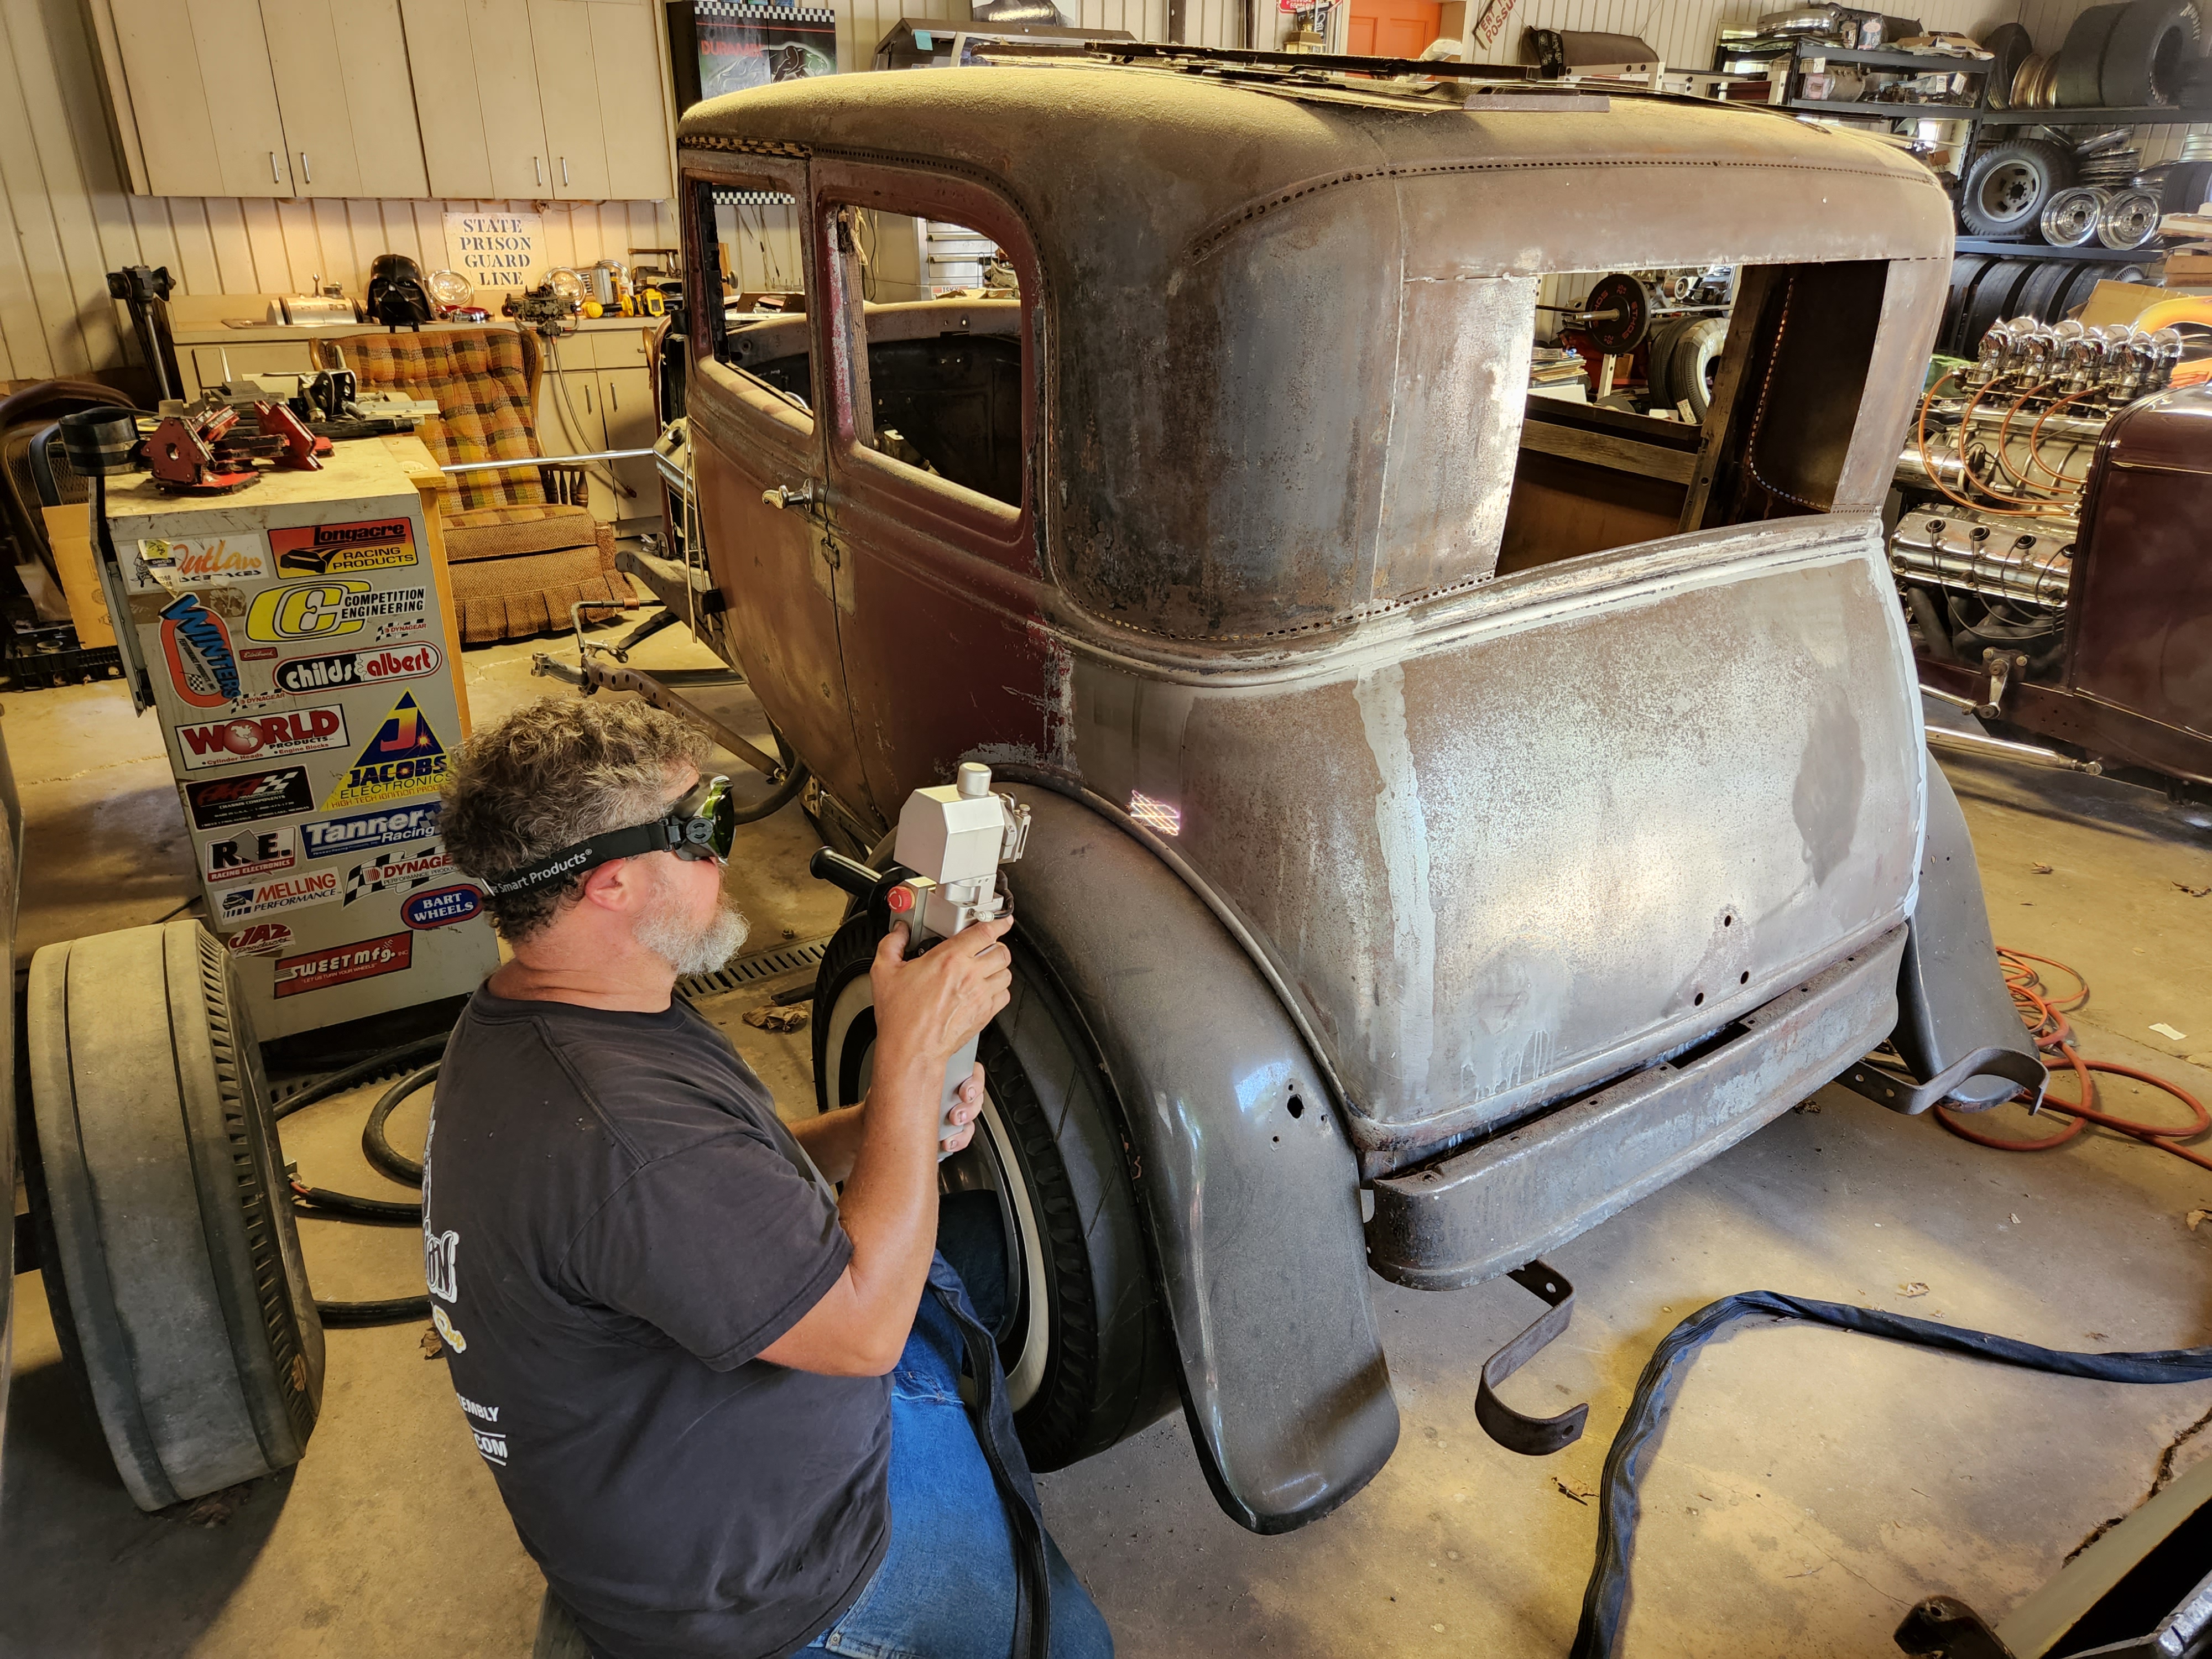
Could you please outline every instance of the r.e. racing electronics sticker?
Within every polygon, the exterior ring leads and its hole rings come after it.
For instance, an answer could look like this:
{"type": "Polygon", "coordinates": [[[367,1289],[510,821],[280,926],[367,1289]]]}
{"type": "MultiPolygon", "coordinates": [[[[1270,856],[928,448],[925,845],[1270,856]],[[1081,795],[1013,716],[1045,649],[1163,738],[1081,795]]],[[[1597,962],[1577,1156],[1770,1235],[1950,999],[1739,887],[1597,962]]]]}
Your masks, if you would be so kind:
{"type": "Polygon", "coordinates": [[[473,918],[483,912],[481,890],[472,885],[455,885],[419,894],[407,900],[401,910],[402,920],[410,929],[427,930],[453,925],[473,918]]]}
{"type": "Polygon", "coordinates": [[[219,931],[261,916],[322,902],[339,896],[339,881],[336,871],[327,870],[294,874],[219,890],[215,895],[216,926],[219,931]]]}
{"type": "Polygon", "coordinates": [[[202,866],[209,883],[215,886],[290,871],[298,862],[295,831],[289,825],[264,830],[242,830],[202,845],[202,866]]]}
{"type": "Polygon", "coordinates": [[[404,932],[277,959],[273,975],[274,995],[281,999],[406,969],[410,966],[412,934],[404,932]]]}
{"type": "Polygon", "coordinates": [[[160,610],[159,644],[170,680],[178,697],[189,707],[205,709],[224,708],[244,695],[240,670],[224,619],[205,606],[200,595],[186,592],[160,610]]]}
{"type": "Polygon", "coordinates": [[[377,638],[383,641],[422,629],[428,619],[428,589],[418,586],[380,590],[366,580],[345,577],[266,589],[255,595],[247,611],[246,631],[251,640],[267,642],[332,639],[360,634],[372,621],[378,624],[377,638]]]}
{"type": "Polygon", "coordinates": [[[385,854],[349,868],[345,876],[343,903],[349,907],[358,898],[386,891],[406,893],[426,885],[453,871],[453,857],[434,842],[397,854],[385,854]]]}
{"type": "Polygon", "coordinates": [[[437,836],[441,803],[433,799],[409,805],[303,823],[299,829],[310,860],[433,839],[437,836]]]}
{"type": "Polygon", "coordinates": [[[175,730],[181,762],[186,769],[198,770],[254,760],[345,746],[348,740],[343,711],[337,706],[325,706],[285,713],[239,717],[227,720],[177,726],[175,730]]]}
{"type": "Polygon", "coordinates": [[[322,803],[324,811],[374,804],[436,790],[446,771],[447,752],[410,692],[403,693],[386,719],[360,751],[341,781],[322,803]]]}
{"type": "Polygon", "coordinates": [[[276,558],[277,574],[283,578],[343,574],[373,569],[414,566],[417,562],[410,520],[398,519],[270,530],[269,541],[276,558]]]}
{"type": "Polygon", "coordinates": [[[271,672],[271,681],[277,690],[292,696],[428,676],[442,668],[442,653],[437,646],[424,641],[412,643],[290,659],[277,663],[271,672]]]}
{"type": "Polygon", "coordinates": [[[303,768],[289,767],[263,773],[240,775],[183,785],[193,827],[206,830],[314,811],[314,799],[303,768]]]}

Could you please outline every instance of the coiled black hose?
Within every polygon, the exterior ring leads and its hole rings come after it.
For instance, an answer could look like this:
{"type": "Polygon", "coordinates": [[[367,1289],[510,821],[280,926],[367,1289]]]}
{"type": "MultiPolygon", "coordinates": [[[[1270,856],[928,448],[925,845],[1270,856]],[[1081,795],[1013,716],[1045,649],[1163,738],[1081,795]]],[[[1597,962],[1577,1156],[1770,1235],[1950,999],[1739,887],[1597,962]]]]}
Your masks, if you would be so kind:
{"type": "MultiPolygon", "coordinates": [[[[362,1147],[370,1164],[393,1180],[419,1187],[423,1180],[423,1166],[420,1162],[401,1154],[390,1145],[386,1130],[386,1121],[398,1106],[418,1090],[434,1080],[440,1071],[440,1062],[434,1061],[401,1079],[381,1096],[374,1105],[364,1125],[362,1147]]],[[[415,1206],[419,1218],[420,1205],[415,1206]]]]}
{"type": "MultiPolygon", "coordinates": [[[[377,1099],[363,1130],[363,1150],[374,1166],[397,1181],[420,1187],[422,1164],[398,1152],[389,1143],[385,1125],[397,1106],[437,1075],[439,1061],[407,1073],[377,1099]]],[[[294,1206],[342,1220],[387,1224],[421,1224],[422,1203],[371,1198],[310,1186],[295,1177],[290,1184],[294,1206]]],[[[434,1048],[441,1050],[448,1037],[441,1034],[424,1037],[372,1057],[322,1079],[282,1102],[271,1114],[279,1119],[333,1096],[434,1048]]],[[[429,1300],[426,1295],[365,1302],[316,1301],[317,1311],[325,1324],[337,1328],[375,1326],[429,1317],[429,1300]]]]}

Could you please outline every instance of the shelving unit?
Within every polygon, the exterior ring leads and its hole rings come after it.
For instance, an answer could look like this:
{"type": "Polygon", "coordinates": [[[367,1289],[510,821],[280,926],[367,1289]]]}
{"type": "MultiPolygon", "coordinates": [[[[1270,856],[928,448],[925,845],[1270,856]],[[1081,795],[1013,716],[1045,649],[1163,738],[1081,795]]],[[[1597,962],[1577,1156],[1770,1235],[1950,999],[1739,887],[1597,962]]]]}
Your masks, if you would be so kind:
{"type": "Polygon", "coordinates": [[[2166,250],[2162,246],[2133,250],[2114,250],[2098,244],[2078,247],[2057,246],[2039,241],[2015,241],[1962,236],[1954,244],[1956,253],[1990,255],[2003,258],[2031,258],[2039,260],[2059,260],[2106,264],[2147,264],[2164,258],[2166,250]]]}
{"type": "Polygon", "coordinates": [[[1751,61],[1788,64],[1781,96],[1775,106],[1837,118],[1888,120],[1977,120],[1984,117],[1989,60],[1940,57],[1885,48],[1847,48],[1796,40],[1782,51],[1753,52],[1723,42],[1716,46],[1715,66],[1751,61]],[[1820,71],[1808,68],[1808,63],[1920,74],[1965,74],[1977,76],[1976,102],[1941,104],[1815,99],[1803,96],[1804,76],[1820,71]]]}

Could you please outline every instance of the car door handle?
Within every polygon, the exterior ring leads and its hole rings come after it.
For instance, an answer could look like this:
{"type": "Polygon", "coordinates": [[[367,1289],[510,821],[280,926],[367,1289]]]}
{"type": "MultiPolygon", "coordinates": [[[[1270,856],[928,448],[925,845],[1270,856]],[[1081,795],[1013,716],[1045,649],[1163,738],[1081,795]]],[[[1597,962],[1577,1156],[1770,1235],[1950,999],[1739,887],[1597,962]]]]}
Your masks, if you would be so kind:
{"type": "Polygon", "coordinates": [[[785,508],[811,504],[814,501],[813,481],[808,479],[793,487],[775,486],[763,491],[761,498],[764,505],[778,508],[785,508]]]}

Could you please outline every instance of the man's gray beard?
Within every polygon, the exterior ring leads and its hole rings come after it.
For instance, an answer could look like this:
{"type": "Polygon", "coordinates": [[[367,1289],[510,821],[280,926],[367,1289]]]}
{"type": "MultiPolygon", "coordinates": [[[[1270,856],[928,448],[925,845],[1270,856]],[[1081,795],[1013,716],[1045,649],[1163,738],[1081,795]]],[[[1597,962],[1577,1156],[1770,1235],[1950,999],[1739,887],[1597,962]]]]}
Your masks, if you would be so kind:
{"type": "Polygon", "coordinates": [[[693,924],[683,915],[683,906],[670,881],[662,881],[654,907],[636,921],[634,936],[641,945],[668,963],[678,976],[711,972],[722,967],[744,942],[750,930],[747,918],[724,899],[714,916],[704,924],[693,924]]]}

